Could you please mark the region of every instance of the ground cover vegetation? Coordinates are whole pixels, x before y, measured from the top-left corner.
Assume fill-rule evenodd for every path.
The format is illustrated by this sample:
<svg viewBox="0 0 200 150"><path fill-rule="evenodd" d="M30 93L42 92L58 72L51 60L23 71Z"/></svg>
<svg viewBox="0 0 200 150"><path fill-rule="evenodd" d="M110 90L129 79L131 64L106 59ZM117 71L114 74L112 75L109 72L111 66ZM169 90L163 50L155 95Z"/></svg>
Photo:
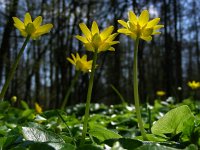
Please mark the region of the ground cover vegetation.
<svg viewBox="0 0 200 150"><path fill-rule="evenodd" d="M190 92L186 98L182 98L182 79L177 81L178 85L176 95L169 96L169 90L157 90L156 95L151 102L147 96L145 102L141 103L140 81L142 81L141 77L138 72L140 56L139 54L141 46L145 42L156 42L160 40L153 40L155 35L160 35L162 28L167 28L158 22L163 19L158 16L154 18L147 9L142 9L139 15L130 9L127 13L128 21L124 21L123 16L117 22L123 27L116 29L113 24L101 29L97 22L93 20L91 24L79 23L79 27L81 32L73 37L78 40L85 50L83 55L79 52L73 53L65 59L74 67L74 70L68 87L63 91L64 95L62 101L53 109L47 108L44 110L39 101L34 99L30 102L14 96L7 98L7 94L17 72L18 67L27 47L32 44L32 41L40 41L44 35L49 34L54 27L52 23L43 24L43 16L37 16L33 21L30 13L26 12L22 21L19 17L12 16L13 26L17 28L24 41L16 54L16 57L7 71L0 95L0 145L1 149L25 150L40 149L51 149L62 150L67 149L71 150L80 149L92 149L121 150L125 149L132 150L155 149L178 150L176 149L195 150L200 148L200 103L198 100L200 86L200 82L193 80L189 81L185 84ZM107 55L116 51L115 47L120 44L119 35L131 38L130 44L134 45L132 56L132 65L131 73L128 78L130 78L132 90L132 102L127 101L119 89L111 83L110 87L117 98L122 102L114 105L106 105L101 102L95 103L92 100L94 99L95 77L101 74L97 74L103 64L99 64L99 57L104 53ZM68 105L72 98L71 95L76 92L78 86L79 78L83 75L87 76L86 91L81 93L85 96L83 103L79 103L75 105ZM40 88L35 85L37 92ZM197 56L197 66L199 61ZM102 85L101 89L105 88ZM181 78L182 75L177 78Z"/></svg>

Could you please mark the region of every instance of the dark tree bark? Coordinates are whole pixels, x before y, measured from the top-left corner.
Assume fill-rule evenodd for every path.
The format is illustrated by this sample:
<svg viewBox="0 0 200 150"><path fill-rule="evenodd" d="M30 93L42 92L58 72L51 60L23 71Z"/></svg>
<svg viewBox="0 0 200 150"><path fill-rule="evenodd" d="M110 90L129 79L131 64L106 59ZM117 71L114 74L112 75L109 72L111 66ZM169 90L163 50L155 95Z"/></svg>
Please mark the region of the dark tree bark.
<svg viewBox="0 0 200 150"><path fill-rule="evenodd" d="M172 89L171 91L172 86L172 82L173 76L172 72L173 68L173 60L171 56L172 54L171 55L172 46L171 41L172 43L172 38L170 34L167 29L169 24L168 23L169 18L168 15L169 9L169 5L166 0L164 0L163 7L164 29L165 50L164 59L165 59L164 63L163 67L164 65L164 84L166 88L166 91L167 95L171 95L172 93Z"/></svg>
<svg viewBox="0 0 200 150"><path fill-rule="evenodd" d="M6 76L7 75L10 69L10 44L11 44L10 42L11 34L13 27L13 21L12 17L15 16L16 16L17 9L18 5L18 0L12 0L8 6L9 8L9 10L7 18L8 21L7 22L5 25L4 31L3 33L1 45L0 50L0 84L2 83L3 77L3 72L6 72ZM5 71L4 69L5 66ZM6 77L5 78L6 80Z"/></svg>
<svg viewBox="0 0 200 150"><path fill-rule="evenodd" d="M178 5L176 0L173 0L174 16L174 41L175 39L174 44L175 57L176 63L175 69L176 71L176 82L175 87L176 92L178 87L182 87L182 59L181 44L178 40L178 29L177 25L178 21L178 11L177 9ZM181 100L182 98L182 93L180 90L177 94L178 100Z"/></svg>
<svg viewBox="0 0 200 150"><path fill-rule="evenodd" d="M197 68L197 77L200 73L200 56L199 41L199 34L198 19L198 12L197 14L198 7L197 2L194 0L192 2L193 12L194 18L193 16L194 20L194 24L195 38L194 43L195 41L195 52L196 56Z"/></svg>

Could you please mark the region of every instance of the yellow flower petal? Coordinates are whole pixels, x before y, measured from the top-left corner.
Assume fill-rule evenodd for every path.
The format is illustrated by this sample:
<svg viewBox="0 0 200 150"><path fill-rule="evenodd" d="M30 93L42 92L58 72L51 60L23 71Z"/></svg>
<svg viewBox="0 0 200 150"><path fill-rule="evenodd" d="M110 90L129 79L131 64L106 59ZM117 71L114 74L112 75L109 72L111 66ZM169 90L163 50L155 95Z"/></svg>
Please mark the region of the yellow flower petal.
<svg viewBox="0 0 200 150"><path fill-rule="evenodd" d="M113 41L108 43L111 45L118 44L120 42L118 41Z"/></svg>
<svg viewBox="0 0 200 150"><path fill-rule="evenodd" d="M74 54L71 54L72 57L75 62L76 60L76 58Z"/></svg>
<svg viewBox="0 0 200 150"><path fill-rule="evenodd" d="M107 50L111 51L115 51L115 48L113 47L111 47Z"/></svg>
<svg viewBox="0 0 200 150"><path fill-rule="evenodd" d="M99 29L97 23L94 21L93 21L91 29L92 35L95 35L96 33L99 34Z"/></svg>
<svg viewBox="0 0 200 150"><path fill-rule="evenodd" d="M131 33L130 36L132 39L136 40L137 36L135 33Z"/></svg>
<svg viewBox="0 0 200 150"><path fill-rule="evenodd" d="M148 41L147 42L152 40L152 37L150 36L147 37L141 36L141 39L146 40L144 41Z"/></svg>
<svg viewBox="0 0 200 150"><path fill-rule="evenodd" d="M40 35L44 34L49 32L53 26L52 24L46 24L42 26L41 26L36 30L35 34Z"/></svg>
<svg viewBox="0 0 200 150"><path fill-rule="evenodd" d="M29 23L32 23L32 21L31 17L29 13L27 13L25 14L24 23L26 27Z"/></svg>
<svg viewBox="0 0 200 150"><path fill-rule="evenodd" d="M76 65L76 64L71 58L67 57L67 59L71 64Z"/></svg>
<svg viewBox="0 0 200 150"><path fill-rule="evenodd" d="M76 60L79 60L80 59L80 55L77 53L76 54Z"/></svg>
<svg viewBox="0 0 200 150"><path fill-rule="evenodd" d="M88 41L85 37L77 35L75 37L79 40L84 43L88 43Z"/></svg>
<svg viewBox="0 0 200 150"><path fill-rule="evenodd" d="M143 34L143 36L149 36L153 33L153 29L151 28L147 28L142 32Z"/></svg>
<svg viewBox="0 0 200 150"><path fill-rule="evenodd" d="M42 113L42 108L36 101L35 103L35 111L38 113Z"/></svg>
<svg viewBox="0 0 200 150"><path fill-rule="evenodd" d="M114 26L110 26L104 30L100 33L100 38L101 36L102 41L106 39L110 36L114 29Z"/></svg>
<svg viewBox="0 0 200 150"><path fill-rule="evenodd" d="M146 25L149 19L149 14L147 10L146 10L142 11L142 12L138 19L140 27L141 26L142 27Z"/></svg>
<svg viewBox="0 0 200 150"><path fill-rule="evenodd" d="M38 16L33 22L33 24L36 29L41 25L42 21L42 17L40 16Z"/></svg>
<svg viewBox="0 0 200 150"><path fill-rule="evenodd" d="M12 17L14 22L14 26L18 29L20 30L24 30L25 28L24 24L21 20L16 17Z"/></svg>
<svg viewBox="0 0 200 150"><path fill-rule="evenodd" d="M91 33L87 26L83 23L80 23L79 26L81 30L88 40L91 40Z"/></svg>
<svg viewBox="0 0 200 150"><path fill-rule="evenodd" d="M94 52L95 49L94 48L91 43L85 43L84 45L87 50L90 51Z"/></svg>
<svg viewBox="0 0 200 150"><path fill-rule="evenodd" d="M115 33L111 35L110 35L108 39L107 38L106 42L110 42L113 41L118 34L119 33Z"/></svg>
<svg viewBox="0 0 200 150"><path fill-rule="evenodd" d="M122 25L123 27L128 28L127 23L126 22L122 20L118 20L118 23Z"/></svg>
<svg viewBox="0 0 200 150"><path fill-rule="evenodd" d="M106 43L103 44L102 43L98 49L98 53L104 51L108 50L110 48L110 44Z"/></svg>
<svg viewBox="0 0 200 150"><path fill-rule="evenodd" d="M156 25L155 27L154 25L154 30L157 30L164 27L164 25Z"/></svg>
<svg viewBox="0 0 200 150"><path fill-rule="evenodd" d="M160 18L156 18L148 22L147 27L147 28L151 28L158 24L160 20Z"/></svg>
<svg viewBox="0 0 200 150"><path fill-rule="evenodd" d="M128 29L132 32L136 32L137 28L134 24L129 21L127 22L128 26Z"/></svg>
<svg viewBox="0 0 200 150"><path fill-rule="evenodd" d="M136 26L138 18L137 17L133 11L129 11L128 15L129 19L129 21L134 23Z"/></svg>
<svg viewBox="0 0 200 150"><path fill-rule="evenodd" d="M131 31L127 30L129 29L122 28L120 29L118 29L117 32L120 33L127 34L131 34Z"/></svg>
<svg viewBox="0 0 200 150"><path fill-rule="evenodd" d="M84 61L87 61L87 55L85 55L87 54L83 55L81 59Z"/></svg>
<svg viewBox="0 0 200 150"><path fill-rule="evenodd" d="M21 32L20 30L20 33L23 37L27 37L27 32L24 31L26 30L22 30Z"/></svg>

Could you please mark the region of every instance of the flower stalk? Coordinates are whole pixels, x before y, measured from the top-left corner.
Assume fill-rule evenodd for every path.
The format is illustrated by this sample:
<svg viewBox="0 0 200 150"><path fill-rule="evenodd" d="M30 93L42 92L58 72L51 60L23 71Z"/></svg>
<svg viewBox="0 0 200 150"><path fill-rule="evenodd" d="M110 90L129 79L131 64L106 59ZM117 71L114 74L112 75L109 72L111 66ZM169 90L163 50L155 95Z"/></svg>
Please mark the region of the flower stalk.
<svg viewBox="0 0 200 150"><path fill-rule="evenodd" d="M98 51L96 48L93 56L93 59L92 68L89 81L87 96L86 103L85 113L83 126L82 135L81 144L82 146L85 142L85 139L87 131L87 128L89 116L89 111L91 98L93 86L94 75L95 71L96 64Z"/></svg>
<svg viewBox="0 0 200 150"><path fill-rule="evenodd" d="M68 99L72 90L74 86L77 81L81 71L79 70L80 71L76 71L75 76L72 81L70 86L69 89L68 89L63 101L61 108L61 110L64 110L65 106L67 105Z"/></svg>
<svg viewBox="0 0 200 150"><path fill-rule="evenodd" d="M9 73L9 74L3 87L0 94L0 100L3 101L4 99L5 94L11 81L13 78L14 74L19 62L22 55L28 42L30 39L31 35L28 35L25 40L21 48L19 53L18 53L17 57L14 62Z"/></svg>
<svg viewBox="0 0 200 150"><path fill-rule="evenodd" d="M134 98L136 113L136 117L137 115L139 129L140 129L143 140L147 140L146 134L144 129L141 115L140 108L139 99L138 84L138 72L137 57L138 51L139 41L139 37L137 37L135 41L134 50L134 55L133 70L133 82L134 88L133 86L134 90Z"/></svg>
<svg viewBox="0 0 200 150"><path fill-rule="evenodd" d="M128 16L128 21L126 22L122 20L118 20L118 23L122 25L124 27L120 29L118 29L118 33L121 33L131 37L135 42L134 49L134 53L133 72L133 77L134 95L134 99L136 111L136 114L138 121L139 128L143 138L143 140L147 140L146 134L144 129L140 111L139 98L138 88L138 84L137 61L138 47L139 43L139 39L141 39L147 41L147 42L152 40L152 36L160 33L158 30L163 27L165 26L161 25L158 25L160 18L156 18L152 20L149 21L149 14L148 10L143 10L138 18L133 11L129 11Z"/></svg>

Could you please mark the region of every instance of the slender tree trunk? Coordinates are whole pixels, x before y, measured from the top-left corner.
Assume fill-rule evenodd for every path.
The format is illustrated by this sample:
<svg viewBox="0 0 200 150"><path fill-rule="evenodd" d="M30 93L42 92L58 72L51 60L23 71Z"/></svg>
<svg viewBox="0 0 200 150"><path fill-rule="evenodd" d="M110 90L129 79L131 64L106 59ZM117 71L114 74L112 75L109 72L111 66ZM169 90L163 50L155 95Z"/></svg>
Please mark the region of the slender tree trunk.
<svg viewBox="0 0 200 150"><path fill-rule="evenodd" d="M175 39L174 46L175 55L176 59L175 58L176 62L176 82L175 86L176 84L175 91L176 89L176 92L178 87L182 87L182 56L180 46L181 48L180 44L182 43L178 42L178 32L177 25L178 21L177 17L178 19L177 15L178 17L177 5L177 1L175 0L173 0L174 14L174 28L175 32L174 33L174 41ZM178 100L182 99L182 93L181 91L177 93Z"/></svg>
<svg viewBox="0 0 200 150"><path fill-rule="evenodd" d="M195 39L195 51L196 55L197 69L197 76L200 75L200 56L199 41L199 35L198 20L198 16L197 11L199 7L197 6L197 2L194 0L193 0L192 5L193 3L193 8L194 22Z"/></svg>
<svg viewBox="0 0 200 150"><path fill-rule="evenodd" d="M4 67L7 69L4 71L8 72L10 69L10 39L13 26L13 22L12 17L15 16L16 16L18 4L18 0L12 0L8 6L10 8L8 13L8 17L7 21L8 20L5 26L3 34L2 39L0 50L0 84L3 84L3 77ZM6 77L5 78L6 80Z"/></svg>
<svg viewBox="0 0 200 150"><path fill-rule="evenodd" d="M164 19L164 31L165 49L164 60L165 58L164 67L164 84L166 88L167 95L171 95L172 93L171 94L172 82L171 84L172 76L172 69L173 59L171 59L171 45L170 41L171 37L169 33L168 32L167 27L168 29L168 18L169 20L168 15L169 5L166 0L164 0L163 7L164 13L163 11Z"/></svg>

